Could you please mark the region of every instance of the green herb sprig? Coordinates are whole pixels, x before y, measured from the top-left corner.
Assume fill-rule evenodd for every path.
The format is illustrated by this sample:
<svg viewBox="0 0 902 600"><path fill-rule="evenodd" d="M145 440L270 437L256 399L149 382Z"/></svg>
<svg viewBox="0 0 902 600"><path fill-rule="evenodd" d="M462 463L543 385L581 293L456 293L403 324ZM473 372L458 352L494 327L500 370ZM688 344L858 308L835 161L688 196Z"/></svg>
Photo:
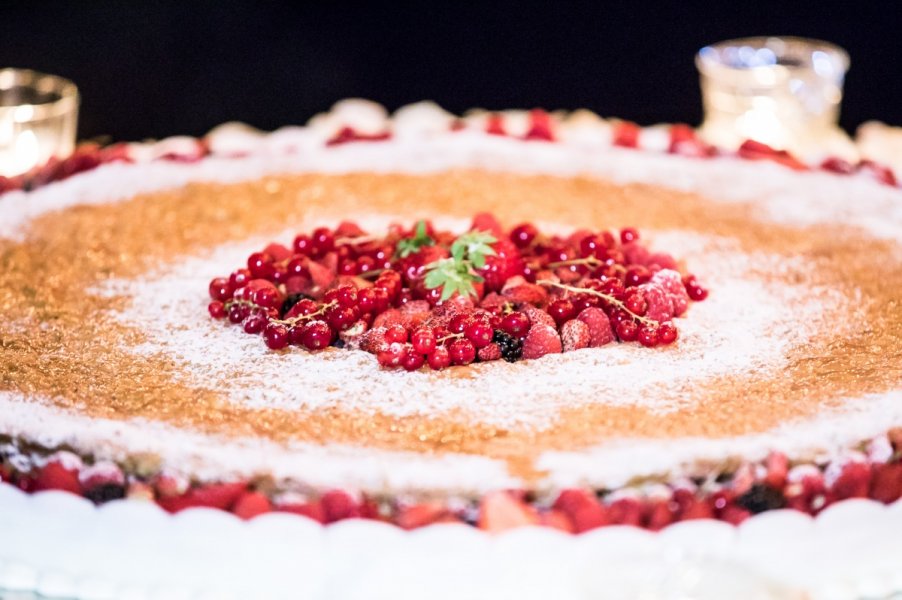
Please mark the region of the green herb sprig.
<svg viewBox="0 0 902 600"><path fill-rule="evenodd" d="M476 270L485 267L487 257L496 255L495 250L490 245L498 240L489 233L482 231L471 231L460 236L453 242L450 249L452 256L426 265L425 286L430 289L442 287L441 301L445 301L457 293L463 296L476 295L475 284L483 281L482 277L477 274Z"/></svg>
<svg viewBox="0 0 902 600"><path fill-rule="evenodd" d="M423 247L435 245L435 240L428 235L426 221L421 220L417 222L413 236L399 240L396 247L396 254L398 258L405 258L420 251Z"/></svg>

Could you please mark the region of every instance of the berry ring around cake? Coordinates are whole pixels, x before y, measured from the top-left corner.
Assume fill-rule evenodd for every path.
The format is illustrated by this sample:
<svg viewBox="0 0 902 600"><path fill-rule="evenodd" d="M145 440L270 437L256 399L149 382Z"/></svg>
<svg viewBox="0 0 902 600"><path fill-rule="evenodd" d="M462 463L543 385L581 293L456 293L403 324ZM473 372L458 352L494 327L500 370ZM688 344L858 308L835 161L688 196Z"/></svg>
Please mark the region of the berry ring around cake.
<svg viewBox="0 0 902 600"><path fill-rule="evenodd" d="M458 119L427 103L402 108L390 119L379 105L347 100L306 125L263 134L235 124L219 127L202 140L183 138L97 149L88 146L26 178L1 182L0 215L0 586L36 589L45 595L99 597L245 596L265 590L265 597L591 597L602 586L628 597L695 585L697 597L752 597L846 597L894 591L902 514L902 370L902 193L888 168L829 157L818 167L751 141L731 154L708 147L686 126L642 128L585 113L475 112Z"/></svg>

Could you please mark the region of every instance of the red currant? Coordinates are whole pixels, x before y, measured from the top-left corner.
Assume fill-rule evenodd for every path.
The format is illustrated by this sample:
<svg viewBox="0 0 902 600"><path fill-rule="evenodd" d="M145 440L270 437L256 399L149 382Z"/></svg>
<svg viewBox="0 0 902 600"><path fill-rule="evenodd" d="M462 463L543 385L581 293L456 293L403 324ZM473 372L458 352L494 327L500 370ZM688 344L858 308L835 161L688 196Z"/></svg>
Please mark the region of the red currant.
<svg viewBox="0 0 902 600"><path fill-rule="evenodd" d="M301 328L300 333L300 341L307 349L312 351L321 349L327 347L331 342L333 338L333 333L330 327L324 321L314 321Z"/></svg>
<svg viewBox="0 0 902 600"><path fill-rule="evenodd" d="M560 299L550 303L546 310L555 321L559 327L575 316L576 311L573 303L566 299Z"/></svg>
<svg viewBox="0 0 902 600"><path fill-rule="evenodd" d="M423 355L415 351L408 350L406 355L402 361L402 367L407 371L415 371L421 368L425 364L425 359Z"/></svg>
<svg viewBox="0 0 902 600"><path fill-rule="evenodd" d="M539 231L532 224L524 223L514 228L511 232L509 237L514 244L519 248L525 248L531 245L537 236Z"/></svg>
<svg viewBox="0 0 902 600"><path fill-rule="evenodd" d="M311 246L312 250L311 254L315 256L321 256L331 251L335 248L335 239L333 233L327 228L321 227L314 230L311 239Z"/></svg>
<svg viewBox="0 0 902 600"><path fill-rule="evenodd" d="M385 341L390 344L393 343L406 343L408 340L408 333L407 328L400 324L396 324L387 328L384 337Z"/></svg>
<svg viewBox="0 0 902 600"><path fill-rule="evenodd" d="M437 346L435 351L427 356L427 361L431 369L436 370L441 370L450 366L451 362L450 354L448 348L441 346Z"/></svg>
<svg viewBox="0 0 902 600"><path fill-rule="evenodd" d="M261 332L266 326L268 322L268 319L262 315L258 314L252 314L243 321L243 328L246 333L251 334L256 334Z"/></svg>
<svg viewBox="0 0 902 600"><path fill-rule="evenodd" d="M229 282L232 290L236 290L241 287L245 286L252 278L250 271L245 268L240 268L232 273L229 278Z"/></svg>
<svg viewBox="0 0 902 600"><path fill-rule="evenodd" d="M240 304L232 304L228 310L228 318L230 322L235 323L239 323L245 319L248 315L250 311L248 307L244 305Z"/></svg>
<svg viewBox="0 0 902 600"><path fill-rule="evenodd" d="M448 328L451 333L459 334L464 333L470 321L470 315L459 314L452 317L448 325Z"/></svg>
<svg viewBox="0 0 902 600"><path fill-rule="evenodd" d="M638 332L638 327L634 321L628 320L624 320L616 324L616 332L618 337L621 341L628 342L633 341L637 338Z"/></svg>
<svg viewBox="0 0 902 600"><path fill-rule="evenodd" d="M264 328L264 341L269 348L275 350L281 349L287 346L289 341L289 336L287 328L281 324L271 323Z"/></svg>
<svg viewBox="0 0 902 600"><path fill-rule="evenodd" d="M293 244L293 249L296 254L303 255L305 256L311 254L312 244L310 237L302 234L295 237Z"/></svg>
<svg viewBox="0 0 902 600"><path fill-rule="evenodd" d="M647 268L640 265L633 265L627 269L624 280L625 287L633 287L648 282L651 276Z"/></svg>
<svg viewBox="0 0 902 600"><path fill-rule="evenodd" d="M356 288L349 286L342 286L338 288L336 298L341 306L348 308L357 306L358 300L358 294Z"/></svg>
<svg viewBox="0 0 902 600"><path fill-rule="evenodd" d="M658 343L658 328L653 325L643 325L639 327L637 338L640 344L646 347L655 347Z"/></svg>
<svg viewBox="0 0 902 600"><path fill-rule="evenodd" d="M361 312L364 313L372 312L375 308L376 301L375 300L375 291L371 288L365 288L357 291L357 298L358 306Z"/></svg>
<svg viewBox="0 0 902 600"><path fill-rule="evenodd" d="M261 252L257 252L250 255L247 261L248 269L253 279L271 279L274 273L273 259L269 254Z"/></svg>
<svg viewBox="0 0 902 600"><path fill-rule="evenodd" d="M215 319L221 319L225 318L226 314L225 305L220 301L214 301L208 304L208 311L211 317Z"/></svg>
<svg viewBox="0 0 902 600"><path fill-rule="evenodd" d="M476 357L476 350L472 342L467 339L460 338L452 342L448 349L452 362L457 365L466 365L471 363Z"/></svg>
<svg viewBox="0 0 902 600"><path fill-rule="evenodd" d="M465 328L465 336L477 349L485 346L492 342L493 332L491 326L479 320L474 320Z"/></svg>
<svg viewBox="0 0 902 600"><path fill-rule="evenodd" d="M638 231L634 228L630 227L625 228L621 229L620 234L621 243L626 244L639 240L640 236Z"/></svg>
<svg viewBox="0 0 902 600"><path fill-rule="evenodd" d="M394 342L388 345L386 349L377 353L377 361L384 367L390 368L400 366L406 357L408 352L408 347L406 344Z"/></svg>
<svg viewBox="0 0 902 600"><path fill-rule="evenodd" d="M209 285L209 294L212 300L224 301L229 299L232 297L233 289L228 278L219 277L212 280Z"/></svg>
<svg viewBox="0 0 902 600"><path fill-rule="evenodd" d="M252 295L252 301L258 306L266 308L279 308L283 301L281 295L277 289L273 287L262 287L254 291Z"/></svg>
<svg viewBox="0 0 902 600"><path fill-rule="evenodd" d="M410 339L412 345L414 349L418 354L427 355L432 353L436 348L436 338L433 330L426 327L422 327L413 332Z"/></svg>
<svg viewBox="0 0 902 600"><path fill-rule="evenodd" d="M659 324L657 333L658 335L658 343L661 345L669 345L676 341L678 337L678 330L670 321Z"/></svg>
<svg viewBox="0 0 902 600"><path fill-rule="evenodd" d="M635 293L631 293L625 298L624 302L625 308L635 315L639 316L643 316L646 314L648 306L647 302L643 294L638 289Z"/></svg>
<svg viewBox="0 0 902 600"><path fill-rule="evenodd" d="M528 332L530 325L530 320L528 316L521 312L512 312L504 317L501 322L500 328L511 336L523 339Z"/></svg>

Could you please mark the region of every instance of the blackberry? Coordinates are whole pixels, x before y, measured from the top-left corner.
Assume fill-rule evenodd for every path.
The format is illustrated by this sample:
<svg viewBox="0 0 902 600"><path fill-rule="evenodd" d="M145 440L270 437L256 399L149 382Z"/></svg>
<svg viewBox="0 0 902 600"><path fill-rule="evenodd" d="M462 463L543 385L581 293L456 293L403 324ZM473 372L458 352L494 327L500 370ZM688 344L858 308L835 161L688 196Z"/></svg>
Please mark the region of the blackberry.
<svg viewBox="0 0 902 600"><path fill-rule="evenodd" d="M523 344L522 341L499 329L494 330L492 341L498 344L502 357L505 361L513 363L520 359L522 355Z"/></svg>
<svg viewBox="0 0 902 600"><path fill-rule="evenodd" d="M291 294L286 297L281 306L280 315L283 316L301 300L307 298L311 297L307 295L302 293L297 293L295 294Z"/></svg>
<svg viewBox="0 0 902 600"><path fill-rule="evenodd" d="M783 508L785 505L785 499L783 493L769 485L760 483L756 483L746 492L737 498L736 504L754 514L769 510Z"/></svg>
<svg viewBox="0 0 902 600"><path fill-rule="evenodd" d="M126 494L124 486L116 483L107 483L96 486L85 493L84 496L96 504L102 504L109 501L116 500L124 498Z"/></svg>

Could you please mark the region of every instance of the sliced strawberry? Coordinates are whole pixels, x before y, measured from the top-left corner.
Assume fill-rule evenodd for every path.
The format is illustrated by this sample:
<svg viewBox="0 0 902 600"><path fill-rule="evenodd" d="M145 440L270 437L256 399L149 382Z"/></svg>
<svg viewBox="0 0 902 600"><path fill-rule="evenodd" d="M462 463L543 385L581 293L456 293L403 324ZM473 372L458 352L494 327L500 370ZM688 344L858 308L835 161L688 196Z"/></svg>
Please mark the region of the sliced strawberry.
<svg viewBox="0 0 902 600"><path fill-rule="evenodd" d="M776 489L783 489L786 483L789 466L788 460L785 454L778 452L771 452L767 458L765 465L767 472L764 482Z"/></svg>
<svg viewBox="0 0 902 600"><path fill-rule="evenodd" d="M892 170L888 167L870 160L862 160L857 167L857 172L862 173L871 177L877 181L886 185L893 186L897 186L897 180Z"/></svg>
<svg viewBox="0 0 902 600"><path fill-rule="evenodd" d="M544 286L528 283L524 283L513 287L508 287L502 290L502 295L510 302L516 305L525 304L541 305L548 297L548 291Z"/></svg>
<svg viewBox="0 0 902 600"><path fill-rule="evenodd" d="M553 353L561 353L563 350L561 339L555 328L544 324L538 323L531 326L523 343L522 357L525 359L535 359Z"/></svg>
<svg viewBox="0 0 902 600"><path fill-rule="evenodd" d="M572 319L564 323L561 329L561 336L563 351L566 352L577 350L589 347L591 340L591 334L588 326L584 321L577 319Z"/></svg>
<svg viewBox="0 0 902 600"><path fill-rule="evenodd" d="M318 262L317 261L309 260L306 265L314 286L322 290L327 290L336 277L336 273Z"/></svg>
<svg viewBox="0 0 902 600"><path fill-rule="evenodd" d="M321 503L317 502L307 503L297 504L291 503L281 504L275 507L275 510L281 512L287 512L304 516L312 519L320 523L326 523L326 516Z"/></svg>
<svg viewBox="0 0 902 600"><path fill-rule="evenodd" d="M738 525L750 517L751 513L747 510L735 505L729 505L720 511L719 519L734 525Z"/></svg>
<svg viewBox="0 0 902 600"><path fill-rule="evenodd" d="M611 524L640 526L642 525L643 509L642 505L638 499L630 497L626 497L613 501L608 508L608 512Z"/></svg>
<svg viewBox="0 0 902 600"><path fill-rule="evenodd" d="M495 292L491 292L482 299L480 303L480 308L489 309L501 308L508 303L508 300L500 294Z"/></svg>
<svg viewBox="0 0 902 600"><path fill-rule="evenodd" d="M849 162L841 158L835 157L827 157L820 165L820 169L838 174L847 175L853 174L855 171L855 166Z"/></svg>
<svg viewBox="0 0 902 600"><path fill-rule="evenodd" d="M595 307L589 307L582 310L576 318L587 325L589 336L589 347L599 347L615 341L615 335L609 319L602 309Z"/></svg>
<svg viewBox="0 0 902 600"><path fill-rule="evenodd" d="M485 132L491 135L498 135L503 136L507 135L504 125L503 115L496 113L491 113L486 117Z"/></svg>
<svg viewBox="0 0 902 600"><path fill-rule="evenodd" d="M402 528L409 530L439 522L449 515L448 509L443 505L439 503L423 503L405 507L400 511L395 520L396 524Z"/></svg>
<svg viewBox="0 0 902 600"><path fill-rule="evenodd" d="M807 167L784 150L777 150L766 144L752 140L747 140L741 145L737 151L738 156L745 159L752 160L768 160L773 161L796 170L807 170Z"/></svg>
<svg viewBox="0 0 902 600"><path fill-rule="evenodd" d="M336 228L334 234L336 238L352 238L364 235L366 232L354 222L345 220L340 222Z"/></svg>
<svg viewBox="0 0 902 600"><path fill-rule="evenodd" d="M679 516L679 520L711 519L715 518L714 511L709 503L703 499L693 498L693 501L680 512Z"/></svg>
<svg viewBox="0 0 902 600"><path fill-rule="evenodd" d="M178 512L187 508L198 507L216 508L222 510L229 510L247 488L247 484L243 482L237 483L225 483L209 484L191 489L183 495L171 497L157 497L157 503L169 512Z"/></svg>
<svg viewBox="0 0 902 600"><path fill-rule="evenodd" d="M539 524L539 518L534 509L507 492L499 491L486 494L481 500L478 525L482 530L498 533L519 527Z"/></svg>
<svg viewBox="0 0 902 600"><path fill-rule="evenodd" d="M241 519L249 520L259 515L267 513L272 511L272 505L270 501L264 494L254 491L245 491L237 500L232 508L232 512Z"/></svg>
<svg viewBox="0 0 902 600"><path fill-rule="evenodd" d="M70 492L71 493L81 495L83 491L82 485L79 480L78 469L65 466L59 461L51 461L44 465L39 471L36 476L32 487L33 491L54 490Z"/></svg>
<svg viewBox="0 0 902 600"><path fill-rule="evenodd" d="M647 508L646 525L650 530L657 531L667 526L675 521L675 515L671 509L670 504L667 500L660 500L650 503Z"/></svg>
<svg viewBox="0 0 902 600"><path fill-rule="evenodd" d="M641 129L637 124L629 121L620 121L615 126L613 132L613 145L622 147L633 148L637 148L638 144L639 136Z"/></svg>
<svg viewBox="0 0 902 600"><path fill-rule="evenodd" d="M313 285L311 278L305 275L296 275L287 278L285 282L286 295L305 294L307 293L312 289Z"/></svg>
<svg viewBox="0 0 902 600"><path fill-rule="evenodd" d="M540 513L539 517L541 525L563 531L567 533L576 533L575 527L569 516L562 511L553 509Z"/></svg>
<svg viewBox="0 0 902 600"><path fill-rule="evenodd" d="M599 502L595 495L585 490L569 489L561 492L554 504L553 508L566 514L573 523L574 531L579 533L610 524L611 520L605 506Z"/></svg>
<svg viewBox="0 0 902 600"><path fill-rule="evenodd" d="M524 134L523 139L528 140L554 141L553 124L552 118L546 111L539 109L533 109L529 115L529 130Z"/></svg>
<svg viewBox="0 0 902 600"><path fill-rule="evenodd" d="M293 255L292 251L284 245L277 243L270 243L264 250L263 252L268 254L273 258L274 262L280 262L288 259Z"/></svg>

